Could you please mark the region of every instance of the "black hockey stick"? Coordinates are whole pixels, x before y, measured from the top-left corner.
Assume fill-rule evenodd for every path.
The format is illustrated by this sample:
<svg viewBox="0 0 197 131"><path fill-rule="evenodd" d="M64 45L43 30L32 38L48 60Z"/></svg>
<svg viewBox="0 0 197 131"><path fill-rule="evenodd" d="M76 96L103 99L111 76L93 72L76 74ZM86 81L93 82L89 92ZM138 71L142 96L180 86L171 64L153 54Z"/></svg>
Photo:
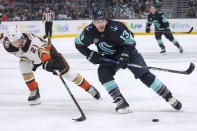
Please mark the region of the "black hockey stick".
<svg viewBox="0 0 197 131"><path fill-rule="evenodd" d="M168 69L161 68L148 66L143 66L135 64L127 64L127 66L139 68L145 68L153 70L161 71L175 73L182 74L186 74L186 75L190 74L194 71L195 67L195 66L191 61L189 68L185 71L180 71ZM106 62L119 63L115 61L114 60L108 59L103 58L102 60Z"/></svg>
<svg viewBox="0 0 197 131"><path fill-rule="evenodd" d="M72 99L80 112L82 116L76 119L72 119L72 120L79 121L83 121L87 118L86 117L79 105L74 97L72 93L68 87L66 83L62 77L60 73L59 76L64 85Z"/></svg>
<svg viewBox="0 0 197 131"><path fill-rule="evenodd" d="M187 32L177 32L165 31L155 31L155 32L168 33L181 33L188 34L192 32L193 31L193 27L191 27L191 29Z"/></svg>

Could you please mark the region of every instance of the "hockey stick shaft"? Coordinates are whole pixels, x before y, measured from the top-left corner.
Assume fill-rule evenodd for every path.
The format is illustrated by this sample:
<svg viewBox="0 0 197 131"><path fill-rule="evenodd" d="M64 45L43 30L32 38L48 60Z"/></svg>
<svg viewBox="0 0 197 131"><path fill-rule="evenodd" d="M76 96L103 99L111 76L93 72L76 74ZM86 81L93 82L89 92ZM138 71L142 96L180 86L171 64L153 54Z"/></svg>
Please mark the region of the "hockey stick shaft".
<svg viewBox="0 0 197 131"><path fill-rule="evenodd" d="M60 73L59 76L61 80L68 92L75 104L80 112L82 116L81 117L77 119L72 119L78 121L82 121L86 119L86 117L78 103L72 93L64 80L61 75Z"/></svg>
<svg viewBox="0 0 197 131"><path fill-rule="evenodd" d="M144 68L154 70L168 72L182 74L191 74L195 68L195 65L192 63L191 62L189 68L185 71L180 71L168 69L161 68L148 66L143 66L135 64L127 64L127 66L132 67L140 68ZM103 58L102 60L106 62L118 63L117 64L119 63L113 60L109 59L107 59Z"/></svg>
<svg viewBox="0 0 197 131"><path fill-rule="evenodd" d="M179 33L188 34L192 32L193 31L193 27L191 27L191 29L187 32L177 32L165 31L158 31L158 30L154 32L168 33Z"/></svg>

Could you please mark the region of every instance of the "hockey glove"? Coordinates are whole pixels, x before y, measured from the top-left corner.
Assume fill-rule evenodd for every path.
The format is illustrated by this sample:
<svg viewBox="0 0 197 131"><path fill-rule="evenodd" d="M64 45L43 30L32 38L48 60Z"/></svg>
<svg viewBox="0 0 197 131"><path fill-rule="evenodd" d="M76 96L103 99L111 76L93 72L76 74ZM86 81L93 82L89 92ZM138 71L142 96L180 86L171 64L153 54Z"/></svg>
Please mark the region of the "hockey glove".
<svg viewBox="0 0 197 131"><path fill-rule="evenodd" d="M57 62L53 60L47 60L44 64L43 62L43 66L42 64L43 69L47 71L55 73L54 72L54 71L59 69Z"/></svg>
<svg viewBox="0 0 197 131"><path fill-rule="evenodd" d="M129 54L122 52L124 53L121 53L118 59L119 65L118 66L123 69L125 69L126 68L128 63L129 63Z"/></svg>
<svg viewBox="0 0 197 131"><path fill-rule="evenodd" d="M87 58L91 63L96 64L100 64L102 59L102 56L99 52L93 51L92 50L89 56L87 56Z"/></svg>
<svg viewBox="0 0 197 131"><path fill-rule="evenodd" d="M39 66L43 65L41 64L33 64L32 72L33 70L35 72Z"/></svg>
<svg viewBox="0 0 197 131"><path fill-rule="evenodd" d="M149 33L150 33L150 27L146 27L146 32Z"/></svg>

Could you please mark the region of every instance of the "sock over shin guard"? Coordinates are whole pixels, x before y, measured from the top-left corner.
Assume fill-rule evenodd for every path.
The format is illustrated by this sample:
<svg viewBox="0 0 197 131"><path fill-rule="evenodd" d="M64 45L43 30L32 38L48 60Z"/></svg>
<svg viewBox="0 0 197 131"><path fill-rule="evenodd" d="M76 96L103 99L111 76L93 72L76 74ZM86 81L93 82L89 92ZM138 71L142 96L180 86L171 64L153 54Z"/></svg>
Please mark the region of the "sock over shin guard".
<svg viewBox="0 0 197 131"><path fill-rule="evenodd" d="M106 89L110 96L111 96L115 101L116 97L121 96L120 90L119 89L115 81L113 80L110 81L103 84L103 85Z"/></svg>
<svg viewBox="0 0 197 131"><path fill-rule="evenodd" d="M76 78L73 82L77 85L86 90L88 90L88 89L90 86L89 82L83 78L79 73Z"/></svg>
<svg viewBox="0 0 197 131"><path fill-rule="evenodd" d="M23 74L23 77L25 81L27 86L28 86L29 90L32 91L38 88L38 85L36 81L35 80L34 74L32 73L26 73L28 74Z"/></svg>
<svg viewBox="0 0 197 131"><path fill-rule="evenodd" d="M150 88L154 89L152 90L154 91L159 95L163 97L167 102L168 100L168 99L172 97L172 95L168 88L155 76L151 73L147 73L147 74L143 76L140 78L143 83Z"/></svg>
<svg viewBox="0 0 197 131"><path fill-rule="evenodd" d="M84 89L87 90L90 86L89 82L83 78L80 74L73 71L72 72L70 68L68 71L68 72L63 75L63 77L70 81L74 83L78 86L79 86Z"/></svg>

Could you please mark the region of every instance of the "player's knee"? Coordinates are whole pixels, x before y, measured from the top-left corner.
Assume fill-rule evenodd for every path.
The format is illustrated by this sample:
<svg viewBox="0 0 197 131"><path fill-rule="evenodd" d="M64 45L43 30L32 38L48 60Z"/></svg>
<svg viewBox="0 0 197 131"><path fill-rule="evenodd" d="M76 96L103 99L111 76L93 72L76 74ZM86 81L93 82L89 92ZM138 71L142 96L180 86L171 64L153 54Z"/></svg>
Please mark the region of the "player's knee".
<svg viewBox="0 0 197 131"><path fill-rule="evenodd" d="M59 71L61 75L63 75L67 73L68 71L69 73L70 68L67 64L63 63L61 64L59 64Z"/></svg>
<svg viewBox="0 0 197 131"><path fill-rule="evenodd" d="M110 72L111 71L106 68L98 68L98 73L99 81L103 84L112 80L114 80L113 75L113 74L114 73Z"/></svg>
<svg viewBox="0 0 197 131"><path fill-rule="evenodd" d="M174 39L175 38L172 37L168 38L170 41L173 41Z"/></svg>
<svg viewBox="0 0 197 131"><path fill-rule="evenodd" d="M78 73L77 73L73 71L72 72L70 68L67 72L62 75L63 77L72 82L73 81L78 77Z"/></svg>
<svg viewBox="0 0 197 131"><path fill-rule="evenodd" d="M161 35L156 34L155 37L157 39L161 39Z"/></svg>
<svg viewBox="0 0 197 131"><path fill-rule="evenodd" d="M165 37L167 38L167 39L171 41L175 40L174 39L173 35L169 35Z"/></svg>
<svg viewBox="0 0 197 131"><path fill-rule="evenodd" d="M19 63L19 67L21 74L31 73L33 68L33 64L26 61L21 60Z"/></svg>
<svg viewBox="0 0 197 131"><path fill-rule="evenodd" d="M154 75L150 72L148 73L147 73L144 75L140 77L140 79L145 85L149 87L154 81L155 77L155 75Z"/></svg>

